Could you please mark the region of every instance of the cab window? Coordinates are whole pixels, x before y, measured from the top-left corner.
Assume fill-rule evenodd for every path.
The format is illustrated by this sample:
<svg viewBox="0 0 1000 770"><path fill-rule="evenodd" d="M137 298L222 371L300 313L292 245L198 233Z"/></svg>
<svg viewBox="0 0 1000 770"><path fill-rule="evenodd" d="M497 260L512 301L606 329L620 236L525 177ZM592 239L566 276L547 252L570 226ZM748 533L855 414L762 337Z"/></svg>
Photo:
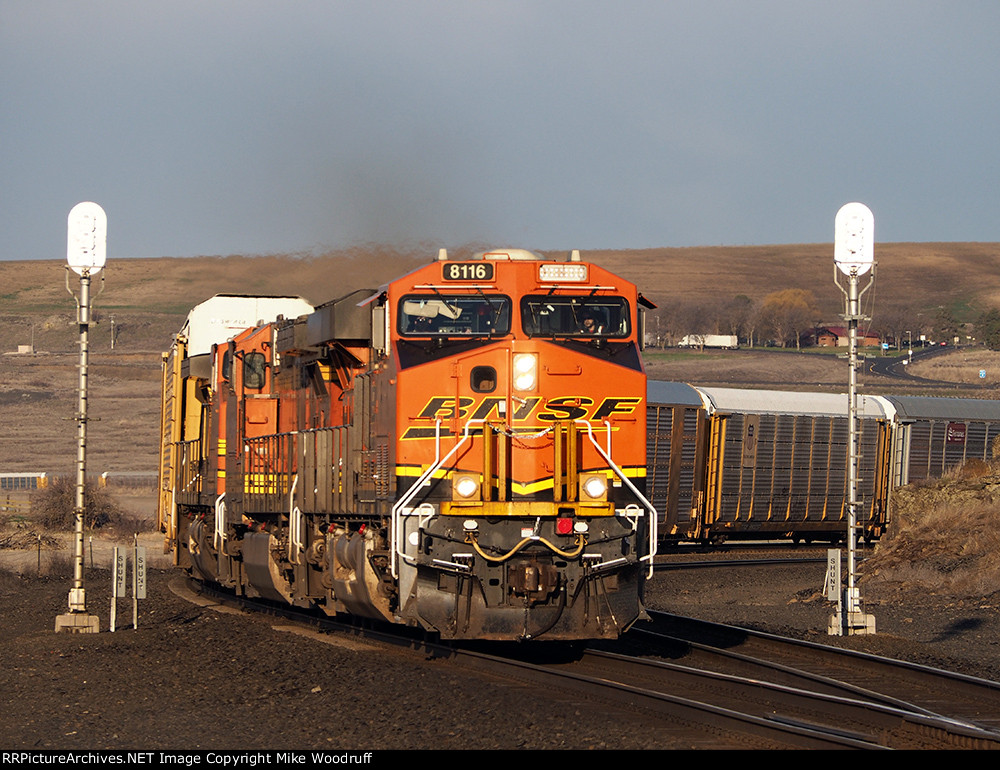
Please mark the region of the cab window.
<svg viewBox="0 0 1000 770"><path fill-rule="evenodd" d="M403 297L399 304L398 331L403 336L457 337L480 336L502 336L510 332L511 301L508 297L499 295L411 295Z"/></svg>
<svg viewBox="0 0 1000 770"><path fill-rule="evenodd" d="M621 339L630 336L630 311L628 302L620 297L567 296L526 296L521 301L521 315L523 331L530 337L568 337Z"/></svg>
<svg viewBox="0 0 1000 770"><path fill-rule="evenodd" d="M266 360L264 354L257 352L250 352L244 355L243 366L243 383L245 388L258 389L263 388L265 384Z"/></svg>

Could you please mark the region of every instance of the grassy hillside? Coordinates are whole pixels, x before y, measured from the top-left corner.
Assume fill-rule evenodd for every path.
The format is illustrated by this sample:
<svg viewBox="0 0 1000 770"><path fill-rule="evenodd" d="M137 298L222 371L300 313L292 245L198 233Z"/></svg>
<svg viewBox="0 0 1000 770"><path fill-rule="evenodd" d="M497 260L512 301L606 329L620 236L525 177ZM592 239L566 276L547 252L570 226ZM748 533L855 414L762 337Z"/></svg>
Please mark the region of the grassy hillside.
<svg viewBox="0 0 1000 770"><path fill-rule="evenodd" d="M95 322L92 333L89 469L94 472L155 469L160 355L192 306L218 292L302 295L316 305L362 287L376 287L437 256L435 248L404 250L371 247L319 256L207 257L183 259L109 259L103 292L95 283ZM77 347L74 300L67 294L64 263L56 261L0 262L0 407L0 471L72 472L76 449L75 402ZM833 283L832 244L753 247L699 248L588 252L583 255L638 283L644 294L659 304L745 295L757 301L779 288L807 288L814 293L821 310L832 323L842 311L842 296ZM962 319L971 319L985 307L1000 306L1000 244L878 244L878 279L873 308L905 303L929 317L945 306ZM710 385L843 390L845 362L832 356L741 352L649 356L650 376ZM995 368L978 357L961 363L963 375L975 383L979 368L988 366L992 380ZM48 355L20 356L8 354L34 339L35 349ZM871 390L899 392L898 383L868 381ZM116 349L110 349L112 315L118 332ZM469 256L475 248L453 250L452 258ZM74 273L70 284L76 292L79 283Z"/></svg>
<svg viewBox="0 0 1000 770"><path fill-rule="evenodd" d="M586 257L603 263L641 285L646 295L660 302L685 296L707 297L716 294L727 297L742 293L757 301L779 288L801 288L813 291L824 313L834 317L843 311L842 295L834 285L833 244L804 244L798 245L738 247L703 247L680 249L654 249L617 252L588 252ZM967 316L969 308L974 314L989 306L1000 307L1000 243L899 243L876 245L877 275L875 306L906 304L931 310L943 306L959 310L960 317Z"/></svg>
<svg viewBox="0 0 1000 770"><path fill-rule="evenodd" d="M110 348L110 317L114 314L120 346L133 350L162 350L192 305L220 292L298 294L317 304L365 286L375 287L437 256L433 247L406 250L370 247L312 257L279 256L140 259L109 259L103 292L95 301L98 323L93 331L95 348ZM842 311L842 296L833 283L833 244L771 246L674 248L586 252L583 258L597 262L637 283L645 295L659 304L745 295L758 302L775 289L804 288L813 292L823 316L833 323ZM878 244L878 280L874 293L874 311L903 305L916 308L929 318L943 306L962 320L970 320L987 307L1000 307L1000 243L955 243L951 244ZM65 290L65 267L59 260L28 262L0 262L0 352L16 350L18 344L29 344L34 326L36 349L58 352L75 350L74 303ZM453 250L452 257L467 256L475 247ZM565 253L549 253L560 259Z"/></svg>

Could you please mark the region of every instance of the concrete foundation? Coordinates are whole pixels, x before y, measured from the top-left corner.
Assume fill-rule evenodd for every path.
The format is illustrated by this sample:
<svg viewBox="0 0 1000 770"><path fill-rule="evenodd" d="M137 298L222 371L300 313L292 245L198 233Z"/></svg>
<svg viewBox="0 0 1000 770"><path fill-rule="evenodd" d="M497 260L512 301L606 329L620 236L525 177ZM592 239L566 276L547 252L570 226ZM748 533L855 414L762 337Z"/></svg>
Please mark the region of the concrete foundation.
<svg viewBox="0 0 1000 770"><path fill-rule="evenodd" d="M83 612L69 612L56 617L55 624L55 633L99 633L100 629L99 617L95 615L90 615Z"/></svg>
<svg viewBox="0 0 1000 770"><path fill-rule="evenodd" d="M855 635L875 635L875 619L874 615L858 612L847 612L843 617L838 613L830 616L828 624L828 635L846 636Z"/></svg>

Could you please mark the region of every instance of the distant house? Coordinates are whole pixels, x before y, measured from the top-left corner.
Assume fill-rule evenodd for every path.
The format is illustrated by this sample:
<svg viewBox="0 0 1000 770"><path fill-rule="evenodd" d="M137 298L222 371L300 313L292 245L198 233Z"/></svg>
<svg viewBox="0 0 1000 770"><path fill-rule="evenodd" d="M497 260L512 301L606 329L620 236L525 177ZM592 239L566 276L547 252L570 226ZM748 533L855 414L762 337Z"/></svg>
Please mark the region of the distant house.
<svg viewBox="0 0 1000 770"><path fill-rule="evenodd" d="M826 327L818 327L812 331L811 337L815 340L815 346L826 347L847 347L849 343L849 331L847 327L839 326L830 326ZM858 345L865 347L881 347L881 338L876 334L858 329Z"/></svg>

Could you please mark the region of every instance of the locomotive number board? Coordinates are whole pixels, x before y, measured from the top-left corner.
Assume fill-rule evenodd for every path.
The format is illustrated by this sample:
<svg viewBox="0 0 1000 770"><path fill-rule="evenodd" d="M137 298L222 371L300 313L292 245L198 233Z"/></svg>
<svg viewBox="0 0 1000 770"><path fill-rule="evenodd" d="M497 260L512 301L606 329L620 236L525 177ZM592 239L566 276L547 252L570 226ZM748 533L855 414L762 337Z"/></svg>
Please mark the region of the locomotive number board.
<svg viewBox="0 0 1000 770"><path fill-rule="evenodd" d="M443 265L443 279L447 281L491 281L494 277L494 264L487 262L454 262Z"/></svg>

